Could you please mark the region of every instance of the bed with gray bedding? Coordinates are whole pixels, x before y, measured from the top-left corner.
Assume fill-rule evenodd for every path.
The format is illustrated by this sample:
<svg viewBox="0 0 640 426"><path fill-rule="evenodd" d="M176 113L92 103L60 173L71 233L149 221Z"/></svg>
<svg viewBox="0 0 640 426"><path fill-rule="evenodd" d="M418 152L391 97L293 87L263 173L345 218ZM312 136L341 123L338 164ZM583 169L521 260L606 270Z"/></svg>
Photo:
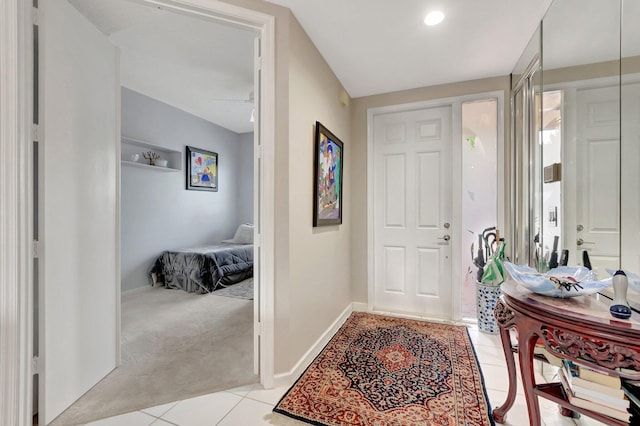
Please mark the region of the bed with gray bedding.
<svg viewBox="0 0 640 426"><path fill-rule="evenodd" d="M200 293L209 293L232 284L237 283L253 276L253 244L221 243L207 246L169 251L164 251L153 263L148 273L149 280L153 286L162 285L168 288L179 289L189 292Z"/></svg>

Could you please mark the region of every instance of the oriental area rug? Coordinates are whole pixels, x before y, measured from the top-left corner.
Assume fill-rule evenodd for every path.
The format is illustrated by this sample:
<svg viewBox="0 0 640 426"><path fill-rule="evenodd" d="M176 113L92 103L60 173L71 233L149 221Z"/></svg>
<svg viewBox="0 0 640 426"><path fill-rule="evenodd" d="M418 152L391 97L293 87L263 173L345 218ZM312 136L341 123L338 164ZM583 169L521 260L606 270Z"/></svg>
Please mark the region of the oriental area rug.
<svg viewBox="0 0 640 426"><path fill-rule="evenodd" d="M396 425L483 426L494 425L482 376L466 327L397 318L366 313L353 313L324 349L274 408L275 412L315 425Z"/></svg>

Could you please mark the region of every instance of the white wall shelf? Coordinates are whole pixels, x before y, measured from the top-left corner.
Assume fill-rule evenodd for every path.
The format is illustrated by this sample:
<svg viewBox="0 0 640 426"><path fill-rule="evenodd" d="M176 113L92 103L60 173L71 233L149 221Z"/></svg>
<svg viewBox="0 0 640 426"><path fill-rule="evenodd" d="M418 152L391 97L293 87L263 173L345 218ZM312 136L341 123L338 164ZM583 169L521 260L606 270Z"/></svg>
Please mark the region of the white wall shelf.
<svg viewBox="0 0 640 426"><path fill-rule="evenodd" d="M121 138L121 161L122 165L168 172L178 172L182 170L182 152L172 149L160 146L143 141L123 136ZM161 158L168 161L167 167L153 166L149 165L149 161L145 159L142 154L149 151L156 152ZM139 161L132 161L132 155L139 154Z"/></svg>

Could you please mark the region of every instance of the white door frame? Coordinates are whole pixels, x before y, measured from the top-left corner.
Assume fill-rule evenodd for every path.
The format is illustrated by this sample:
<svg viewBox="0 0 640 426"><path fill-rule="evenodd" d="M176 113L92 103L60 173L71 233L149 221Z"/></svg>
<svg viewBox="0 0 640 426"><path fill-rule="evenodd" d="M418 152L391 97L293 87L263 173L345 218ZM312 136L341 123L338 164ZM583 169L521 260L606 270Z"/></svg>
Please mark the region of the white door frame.
<svg viewBox="0 0 640 426"><path fill-rule="evenodd" d="M452 301L451 312L453 321L460 321L462 317L461 300L462 278L462 248L460 243L462 234L461 213L462 205L461 201L462 187L462 149L461 144L455 142L461 140L462 134L462 104L466 102L493 98L498 100L497 115L498 152L497 165L504 165L504 91L493 91L482 93L403 104L369 108L367 112L367 262L368 308L371 312L374 308L375 287L374 278L375 269L374 264L374 205L373 198L375 191L373 182L374 174L374 156L373 119L375 115L438 107L450 106L452 110L452 200L451 254L452 258L451 269ZM504 230L504 192L497 190L497 227ZM498 167L497 188L504 188L504 167ZM420 317L429 318L425 315Z"/></svg>
<svg viewBox="0 0 640 426"><path fill-rule="evenodd" d="M254 206L258 206L261 213L259 226L255 228L261 230L261 234L255 236L256 244L260 247L258 260L259 288L258 309L260 317L254 317L254 332L260 334L260 349L259 372L261 384L266 388L274 387L275 364L274 359L275 350L274 335L275 318L274 287L274 256L275 236L274 232L275 208L275 74L275 17L270 15L215 0L172 0L131 0L144 4L155 5L174 12L187 14L218 22L222 21L257 31L262 41L261 62L260 66L262 82L258 98L261 102L260 119L258 123L262 149L257 150L262 160L261 174L259 178L262 183L260 190L254 187Z"/></svg>
<svg viewBox="0 0 640 426"><path fill-rule="evenodd" d="M32 143L33 137L33 49L32 24L37 17L32 8L32 0L1 0L0 5L0 50L4 53L0 59L0 216L0 375L0 424L13 426L31 423L33 382L32 376L37 367L31 363L33 331L33 293L32 258L33 218ZM256 329L261 331L260 381L266 388L274 386L274 213L275 110L275 17L270 15L215 0L141 0L137 1L211 19L221 20L253 29L260 33L263 43L261 99L263 108L260 129L262 140L262 191L255 191L254 202L260 204L262 233L258 238L261 247L260 270L260 315Z"/></svg>
<svg viewBox="0 0 640 426"><path fill-rule="evenodd" d="M32 219L31 184L31 124L32 120L31 101L32 40L31 35L31 9L24 0L2 0L0 4L0 49L3 53L0 59L0 141L0 375L0 424L13 426L31 424L31 365L30 358L33 348L31 336L32 325L31 254Z"/></svg>

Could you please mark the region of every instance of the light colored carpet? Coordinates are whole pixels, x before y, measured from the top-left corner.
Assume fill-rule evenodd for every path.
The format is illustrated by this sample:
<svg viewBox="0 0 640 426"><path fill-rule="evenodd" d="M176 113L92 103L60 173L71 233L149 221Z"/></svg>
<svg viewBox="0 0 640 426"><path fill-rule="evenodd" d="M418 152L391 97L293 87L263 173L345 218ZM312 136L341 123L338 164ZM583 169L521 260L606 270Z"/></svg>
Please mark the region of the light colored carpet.
<svg viewBox="0 0 640 426"><path fill-rule="evenodd" d="M112 372L50 424L56 426L78 425L99 419L251 383L257 383L258 379L253 373L253 301L238 298L222 297L211 294L204 295L192 294L177 290L150 287L141 291L124 295L122 302L122 366Z"/></svg>
<svg viewBox="0 0 640 426"><path fill-rule="evenodd" d="M233 284L221 289L215 291L213 294L217 296L223 296L227 297L240 298L249 300L253 300L254 293L253 284L253 278L249 278L239 283Z"/></svg>

